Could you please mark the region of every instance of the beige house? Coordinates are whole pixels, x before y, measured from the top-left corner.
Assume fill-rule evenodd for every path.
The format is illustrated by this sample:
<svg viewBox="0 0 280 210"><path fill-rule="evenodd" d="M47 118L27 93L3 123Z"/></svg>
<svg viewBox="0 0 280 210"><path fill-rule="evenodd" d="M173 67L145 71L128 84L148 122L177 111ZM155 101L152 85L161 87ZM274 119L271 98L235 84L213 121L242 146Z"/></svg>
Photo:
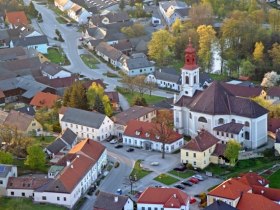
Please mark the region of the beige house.
<svg viewBox="0 0 280 210"><path fill-rule="evenodd" d="M198 168L203 169L209 165L210 163L219 164L224 164L225 162L224 157L224 153L226 146L225 144L220 144L218 139L207 131L205 130L201 130L196 137L191 140L182 148L181 149L181 161L182 163L191 164L194 168Z"/></svg>
<svg viewBox="0 0 280 210"><path fill-rule="evenodd" d="M4 114L6 112L0 111L2 114L0 114L0 116L4 116L6 118L0 120L3 124L12 128L16 128L19 132L30 135L33 134L37 136L43 133L43 128L41 124L36 120L34 116L31 116L27 114L12 110L10 113L6 114Z"/></svg>

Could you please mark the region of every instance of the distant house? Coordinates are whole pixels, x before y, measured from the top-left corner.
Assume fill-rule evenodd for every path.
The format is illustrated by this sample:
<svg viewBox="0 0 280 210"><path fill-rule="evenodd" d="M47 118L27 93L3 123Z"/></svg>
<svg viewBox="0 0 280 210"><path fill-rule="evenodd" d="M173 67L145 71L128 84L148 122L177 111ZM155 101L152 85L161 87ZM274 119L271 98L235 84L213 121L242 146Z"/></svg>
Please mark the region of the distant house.
<svg viewBox="0 0 280 210"><path fill-rule="evenodd" d="M137 210L151 209L155 209L168 210L170 209L175 210L189 210L190 206L189 201L190 199L188 195L184 192L183 191L176 188L162 188L148 187L140 196L138 200L137 201Z"/></svg>
<svg viewBox="0 0 280 210"><path fill-rule="evenodd" d="M30 103L30 105L31 105L37 109L44 108L49 108L47 109L53 108L55 104L60 98L58 95L55 95L50 93L38 92L33 98Z"/></svg>
<svg viewBox="0 0 280 210"><path fill-rule="evenodd" d="M132 42L131 44L130 40L124 39L126 40L119 40L118 43L113 44L112 46L123 53L123 54L128 55L130 55L132 53L133 47Z"/></svg>
<svg viewBox="0 0 280 210"><path fill-rule="evenodd" d="M129 121L125 130L123 134L123 144L130 146L142 148L146 150L162 151L162 149L163 145L159 135L158 136L154 128L156 125L155 123L136 121L138 120L133 120ZM167 153L171 153L179 149L183 146L184 142L183 136L174 131L170 131L171 135L166 139L165 140L165 152ZM165 128L168 129L170 128Z"/></svg>
<svg viewBox="0 0 280 210"><path fill-rule="evenodd" d="M113 134L114 124L112 120L105 115L101 114L97 112L86 111L84 110L73 108L66 108L65 112L59 114L59 120L62 130L69 128L81 138L87 138L94 139L100 141L102 141L109 137L109 136Z"/></svg>
<svg viewBox="0 0 280 210"><path fill-rule="evenodd" d="M94 210L133 210L134 204L134 202L127 196L113 194L101 191L98 195L94 204L93 209Z"/></svg>
<svg viewBox="0 0 280 210"><path fill-rule="evenodd" d="M121 67L124 73L128 75L129 76L135 76L143 74L148 74L154 72L155 68L154 63L150 62L144 53L139 53L137 54L131 55L130 57L126 56L125 55L120 58Z"/></svg>
<svg viewBox="0 0 280 210"><path fill-rule="evenodd" d="M267 92L267 96L266 97L267 99L272 101L275 102L280 100L280 87L276 86L269 88Z"/></svg>
<svg viewBox="0 0 280 210"><path fill-rule="evenodd" d="M191 164L194 168L198 168L203 169L209 165L210 163L219 164L224 164L225 162L224 157L224 153L226 148L226 144L221 144L219 143L219 139L215 137L207 131L205 130L201 130L196 137L187 142L186 145L181 148L181 162L187 164Z"/></svg>
<svg viewBox="0 0 280 210"><path fill-rule="evenodd" d="M32 106L28 105L26 105L26 106L15 109L15 111L20 111L18 112L24 113L31 116L35 116L35 112L36 113L34 108Z"/></svg>
<svg viewBox="0 0 280 210"><path fill-rule="evenodd" d="M189 8L190 8L187 4L181 1L173 0L171 1L163 1L159 2L159 7L160 11L164 18L167 24L167 25L171 26L175 21L177 19L181 19L179 20L184 21L188 19Z"/></svg>
<svg viewBox="0 0 280 210"><path fill-rule="evenodd" d="M79 5L74 3L67 11L68 16L73 19L80 24L86 24L88 22L88 18L92 16L91 15L86 9Z"/></svg>
<svg viewBox="0 0 280 210"><path fill-rule="evenodd" d="M6 12L5 17L5 21L8 23L10 28L12 28L14 26L23 25L27 26L29 23L28 19L24 11L15 11L13 12Z"/></svg>
<svg viewBox="0 0 280 210"><path fill-rule="evenodd" d="M14 48L3 48L1 49L0 47L0 61L5 61L3 62L7 61L16 60L26 59L28 57L27 53L23 47L16 47Z"/></svg>
<svg viewBox="0 0 280 210"><path fill-rule="evenodd" d="M18 131L27 134L31 135L29 134L41 135L43 130L43 128L41 124L36 120L34 116L31 116L24 113L17 111L12 110L7 114L6 115L4 111L0 111L0 112L4 114L4 118L2 119L0 119L3 123L3 124L12 128L16 128Z"/></svg>
<svg viewBox="0 0 280 210"><path fill-rule="evenodd" d="M68 0L55 0L54 3L55 6L59 8L59 10L64 11L62 12L69 10L73 4L74 3Z"/></svg>
<svg viewBox="0 0 280 210"><path fill-rule="evenodd" d="M8 181L10 177L17 177L17 167L12 165L0 164L0 196L6 195L6 188L8 184Z"/></svg>
<svg viewBox="0 0 280 210"><path fill-rule="evenodd" d="M151 107L133 106L128 109L113 116L112 119L114 122L114 134L119 137L122 137L123 134L127 125L130 120L137 120L145 122L151 122L153 118L155 118L157 115L156 109Z"/></svg>
<svg viewBox="0 0 280 210"><path fill-rule="evenodd" d="M41 68L42 74L50 79L61 78L71 77L71 72L70 72L59 65L52 63L48 62L44 62L43 64L42 62Z"/></svg>
<svg viewBox="0 0 280 210"><path fill-rule="evenodd" d="M120 111L120 105L119 96L118 92L114 91L106 91L105 93L109 98L112 106L114 110L118 111L119 109Z"/></svg>
<svg viewBox="0 0 280 210"><path fill-rule="evenodd" d="M103 14L93 15L90 20L89 23L90 26L100 26L107 25L119 22L123 22L130 21L130 19L128 13L124 11L121 11L117 12L109 12L105 14Z"/></svg>

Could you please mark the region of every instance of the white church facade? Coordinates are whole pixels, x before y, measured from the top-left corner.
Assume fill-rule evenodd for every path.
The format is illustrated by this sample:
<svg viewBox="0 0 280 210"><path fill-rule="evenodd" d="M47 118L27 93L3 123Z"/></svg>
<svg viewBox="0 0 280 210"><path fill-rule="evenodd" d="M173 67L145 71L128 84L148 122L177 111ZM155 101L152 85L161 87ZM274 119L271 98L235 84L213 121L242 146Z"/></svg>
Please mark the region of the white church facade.
<svg viewBox="0 0 280 210"><path fill-rule="evenodd" d="M199 68L196 63L196 53L190 42L185 51L185 66L181 69L182 83L182 87L179 96L174 97L174 127L179 133L195 137L198 133L199 130L204 129L206 130L221 140L221 143L225 143L230 139L234 139L240 142L244 147L254 149L259 147L267 142L267 119L268 111L257 103L248 98L237 97L233 95L218 82L214 81L208 88L204 90L199 85Z"/></svg>

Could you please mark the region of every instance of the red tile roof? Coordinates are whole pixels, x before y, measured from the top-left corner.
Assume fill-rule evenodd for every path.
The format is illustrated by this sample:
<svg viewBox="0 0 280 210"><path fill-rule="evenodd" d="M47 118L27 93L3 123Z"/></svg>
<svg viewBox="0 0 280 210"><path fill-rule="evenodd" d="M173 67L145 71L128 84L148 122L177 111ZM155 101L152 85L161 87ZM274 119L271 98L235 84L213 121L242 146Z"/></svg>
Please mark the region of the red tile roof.
<svg viewBox="0 0 280 210"><path fill-rule="evenodd" d="M60 96L49 93L42 92L38 92L33 98L30 103L30 105L35 106L39 108L45 107L50 108L52 108L55 104L55 103L60 97Z"/></svg>
<svg viewBox="0 0 280 210"><path fill-rule="evenodd" d="M237 209L242 210L280 210L280 205L268 199L261 195L249 193L243 193L243 194L237 205Z"/></svg>
<svg viewBox="0 0 280 210"><path fill-rule="evenodd" d="M219 139L218 139L207 131L205 130L201 130L198 135L186 144L183 148L187 150L197 151L202 152L208 149L219 142Z"/></svg>
<svg viewBox="0 0 280 210"><path fill-rule="evenodd" d="M40 187L49 182L50 182L51 179L44 178L28 177L10 177L8 181L7 188L8 189L27 189L34 190Z"/></svg>
<svg viewBox="0 0 280 210"><path fill-rule="evenodd" d="M102 80L101 79L97 79L95 80L91 80L84 82L83 83L83 87L87 89L93 84L91 83L96 83L100 85L105 89L106 87Z"/></svg>
<svg viewBox="0 0 280 210"><path fill-rule="evenodd" d="M28 128L31 123L34 119L34 116L31 116L27 114L23 113L22 113L18 111L11 110L11 111L6 118L4 122L5 125L10 126L16 128L20 131L27 131Z"/></svg>
<svg viewBox="0 0 280 210"><path fill-rule="evenodd" d="M36 77L35 80L39 82L54 88L62 88L69 87L78 79L77 75L71 75L73 76L62 78L58 78L50 79L47 77Z"/></svg>
<svg viewBox="0 0 280 210"><path fill-rule="evenodd" d="M261 195L273 201L280 202L280 189L271 188L260 186L253 186L252 188L253 193Z"/></svg>
<svg viewBox="0 0 280 210"><path fill-rule="evenodd" d="M254 172L249 172L243 175L239 178L237 179L243 183L248 185L252 187L253 186L265 186L269 184L269 181L264 178L256 173Z"/></svg>
<svg viewBox="0 0 280 210"><path fill-rule="evenodd" d="M119 103L119 97L118 92L114 91L107 91L109 92L106 91L105 93L109 98L112 104L113 103Z"/></svg>
<svg viewBox="0 0 280 210"><path fill-rule="evenodd" d="M0 98L5 98L5 95L3 91L1 89L0 91Z"/></svg>
<svg viewBox="0 0 280 210"><path fill-rule="evenodd" d="M208 195L224 198L232 200L234 200L238 198L243 194L241 193L246 193L251 190L251 187L233 178L232 178L225 181L215 188L208 193Z"/></svg>
<svg viewBox="0 0 280 210"><path fill-rule="evenodd" d="M148 204L160 204L164 205L164 208L179 208L183 205L187 204L189 199L188 195L184 192L178 189L174 188L162 188L148 187L141 195L138 200L137 203Z"/></svg>
<svg viewBox="0 0 280 210"><path fill-rule="evenodd" d="M29 24L29 22L24 11L16 11L14 12L7 12L6 15L6 21L11 24L18 25L20 24L27 25Z"/></svg>
<svg viewBox="0 0 280 210"><path fill-rule="evenodd" d="M156 124L155 123L145 122L134 120L130 120L132 121L129 121L123 135L126 136L135 137L139 138L153 141L160 142L161 140L157 138L155 128ZM171 143L175 142L183 137L182 135L174 131L173 130L169 138L170 139L167 139L166 143ZM138 133L139 131L139 135L137 135Z"/></svg>
<svg viewBox="0 0 280 210"><path fill-rule="evenodd" d="M275 133L278 128L280 128L280 118L271 118L269 119L268 120L268 131L270 131L274 133Z"/></svg>
<svg viewBox="0 0 280 210"><path fill-rule="evenodd" d="M262 88L260 87L250 87L238 85L231 84L225 83L221 83L222 86L232 94L235 96L246 97L253 97L260 96L262 91Z"/></svg>

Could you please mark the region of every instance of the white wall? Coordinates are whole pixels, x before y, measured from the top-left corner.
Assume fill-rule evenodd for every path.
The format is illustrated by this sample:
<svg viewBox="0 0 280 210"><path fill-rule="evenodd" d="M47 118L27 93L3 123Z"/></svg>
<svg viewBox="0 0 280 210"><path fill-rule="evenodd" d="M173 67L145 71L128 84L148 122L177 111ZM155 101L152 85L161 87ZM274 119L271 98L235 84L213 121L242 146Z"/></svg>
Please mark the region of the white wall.
<svg viewBox="0 0 280 210"><path fill-rule="evenodd" d="M7 189L7 196L10 197L24 197L26 198L33 197L34 190L32 189ZM12 191L15 194L13 195L12 196Z"/></svg>
<svg viewBox="0 0 280 210"><path fill-rule="evenodd" d="M9 177L17 177L17 168L16 166L12 166L11 170L7 175L6 177L0 177L0 180L4 183L0 184L0 187L6 188L7 186L8 181ZM0 164L4 166L6 165L2 164Z"/></svg>
<svg viewBox="0 0 280 210"><path fill-rule="evenodd" d="M71 75L71 73L63 70L60 71L56 74L55 75L51 75L43 71L42 72L43 76L47 76L49 79L62 78L70 77Z"/></svg>
<svg viewBox="0 0 280 210"><path fill-rule="evenodd" d="M186 205L182 206L179 208L164 208L163 204L147 204L137 203L137 210L149 210L148 209L150 206L151 210L154 210L156 208L159 210L163 209L166 210L189 210L189 201ZM143 208L144 206L144 209Z"/></svg>

